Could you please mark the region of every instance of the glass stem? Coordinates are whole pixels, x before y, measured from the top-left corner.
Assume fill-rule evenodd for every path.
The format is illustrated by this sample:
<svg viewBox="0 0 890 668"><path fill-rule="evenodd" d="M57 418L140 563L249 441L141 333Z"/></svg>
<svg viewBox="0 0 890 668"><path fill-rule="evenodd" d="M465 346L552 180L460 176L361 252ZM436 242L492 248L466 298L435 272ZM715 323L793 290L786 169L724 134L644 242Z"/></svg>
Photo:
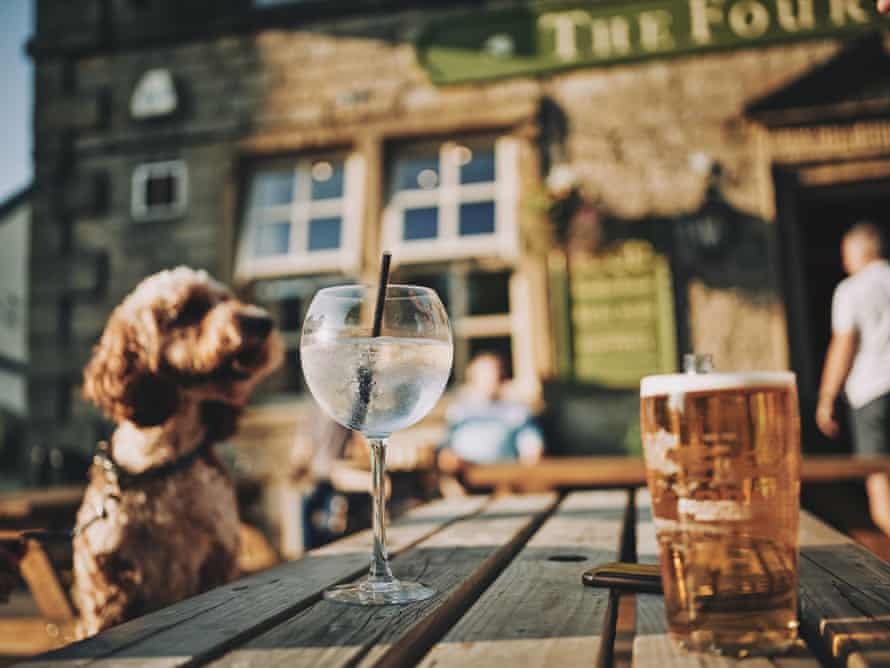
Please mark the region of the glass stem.
<svg viewBox="0 0 890 668"><path fill-rule="evenodd" d="M394 581L389 565L386 544L386 532L385 525L386 517L385 472L386 465L385 458L387 439L383 438L370 438L373 511L372 523L373 527L373 551L371 560L369 581L373 583L384 583Z"/></svg>

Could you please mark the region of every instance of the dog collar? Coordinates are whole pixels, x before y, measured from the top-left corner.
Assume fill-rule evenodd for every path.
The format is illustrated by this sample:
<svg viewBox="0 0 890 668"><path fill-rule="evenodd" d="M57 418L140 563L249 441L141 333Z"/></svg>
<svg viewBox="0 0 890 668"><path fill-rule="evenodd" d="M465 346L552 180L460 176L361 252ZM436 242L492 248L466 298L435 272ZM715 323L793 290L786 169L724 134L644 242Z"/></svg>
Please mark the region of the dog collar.
<svg viewBox="0 0 890 668"><path fill-rule="evenodd" d="M158 479L188 468L210 447L211 443L207 440L190 452L170 462L147 469L139 473L132 473L122 468L113 458L110 451L110 444L106 441L99 441L94 457L94 462L101 467L107 483L116 484L122 489L146 481Z"/></svg>

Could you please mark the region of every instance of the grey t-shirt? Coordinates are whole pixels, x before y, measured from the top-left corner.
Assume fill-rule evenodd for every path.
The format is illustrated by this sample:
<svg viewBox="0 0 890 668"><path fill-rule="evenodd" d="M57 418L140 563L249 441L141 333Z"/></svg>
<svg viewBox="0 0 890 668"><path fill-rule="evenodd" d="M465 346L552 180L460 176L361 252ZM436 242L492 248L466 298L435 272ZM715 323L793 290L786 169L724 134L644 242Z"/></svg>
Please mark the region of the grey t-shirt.
<svg viewBox="0 0 890 668"><path fill-rule="evenodd" d="M875 260L859 272L843 280L835 289L832 306L832 328L835 333L849 333L855 331L858 335L858 348L851 371L844 387L849 403L855 408L859 408L890 391L890 264L885 260Z"/></svg>

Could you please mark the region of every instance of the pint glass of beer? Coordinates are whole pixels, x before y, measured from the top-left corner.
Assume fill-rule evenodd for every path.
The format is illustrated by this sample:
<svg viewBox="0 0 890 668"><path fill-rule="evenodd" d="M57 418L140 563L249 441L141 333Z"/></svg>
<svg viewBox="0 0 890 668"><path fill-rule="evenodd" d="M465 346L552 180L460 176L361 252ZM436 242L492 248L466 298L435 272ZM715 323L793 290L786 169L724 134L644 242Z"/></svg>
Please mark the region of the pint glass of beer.
<svg viewBox="0 0 890 668"><path fill-rule="evenodd" d="M754 372L746 373L691 373L645 377L641 384L641 430L658 544L669 633L681 646L694 651L715 651L735 656L776 654L790 647L797 634L798 538L800 475L799 415L794 373Z"/></svg>

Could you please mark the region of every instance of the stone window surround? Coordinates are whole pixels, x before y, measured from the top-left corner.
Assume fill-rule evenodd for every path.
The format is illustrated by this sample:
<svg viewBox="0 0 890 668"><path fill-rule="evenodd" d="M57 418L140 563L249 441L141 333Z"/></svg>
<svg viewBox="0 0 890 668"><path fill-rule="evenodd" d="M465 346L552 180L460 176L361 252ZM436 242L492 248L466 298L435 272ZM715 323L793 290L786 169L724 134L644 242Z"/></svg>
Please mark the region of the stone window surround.
<svg viewBox="0 0 890 668"><path fill-rule="evenodd" d="M189 190L188 172L186 163L182 160L169 160L141 164L134 168L131 179L131 215L134 220L144 222L174 219L184 214L188 206ZM171 177L175 180L174 199L167 205L149 205L147 198L147 185L151 178Z"/></svg>

